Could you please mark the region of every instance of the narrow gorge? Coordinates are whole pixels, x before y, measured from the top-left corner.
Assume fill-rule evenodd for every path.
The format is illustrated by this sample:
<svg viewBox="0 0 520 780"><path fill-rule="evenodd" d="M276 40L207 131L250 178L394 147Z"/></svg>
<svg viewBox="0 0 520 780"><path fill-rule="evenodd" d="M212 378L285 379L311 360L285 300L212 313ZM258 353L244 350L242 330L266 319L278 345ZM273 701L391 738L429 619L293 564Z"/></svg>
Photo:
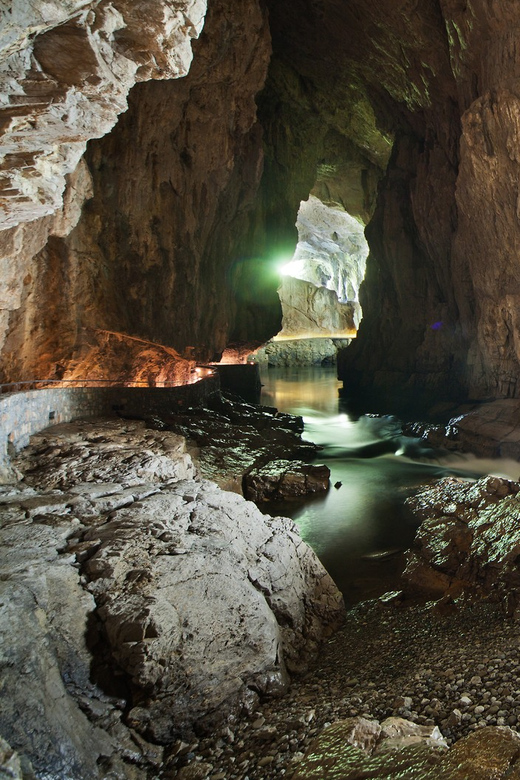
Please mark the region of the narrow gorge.
<svg viewBox="0 0 520 780"><path fill-rule="evenodd" d="M0 777L30 780L245 780L380 777L483 779L517 777L520 761L520 671L517 667L520 561L518 475L432 474L400 491L400 505L416 536L404 556L399 588L356 605L343 593L290 519L266 512L266 503L342 491L297 417L221 392L240 380L257 387L259 366L334 365L342 383L340 410L389 429L343 457L474 455L520 462L520 10L513 0L94 0L15 0L0 4L0 523L2 558L0 581Z"/></svg>

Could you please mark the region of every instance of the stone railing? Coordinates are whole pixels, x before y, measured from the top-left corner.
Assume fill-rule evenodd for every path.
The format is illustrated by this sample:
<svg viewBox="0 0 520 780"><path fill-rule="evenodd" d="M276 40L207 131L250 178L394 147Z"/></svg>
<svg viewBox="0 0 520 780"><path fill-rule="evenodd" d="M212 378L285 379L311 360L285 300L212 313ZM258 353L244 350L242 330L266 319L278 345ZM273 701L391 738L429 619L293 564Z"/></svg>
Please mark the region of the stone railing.
<svg viewBox="0 0 520 780"><path fill-rule="evenodd" d="M138 418L154 415L164 415L202 401L211 393L219 389L220 385L218 374L211 374L194 383L167 387L121 387L109 386L55 387L23 390L25 383L2 386L3 390L19 390L15 392L3 392L0 396L0 482L10 481L13 476L9 458L29 442L30 436L52 425L86 417L123 415Z"/></svg>

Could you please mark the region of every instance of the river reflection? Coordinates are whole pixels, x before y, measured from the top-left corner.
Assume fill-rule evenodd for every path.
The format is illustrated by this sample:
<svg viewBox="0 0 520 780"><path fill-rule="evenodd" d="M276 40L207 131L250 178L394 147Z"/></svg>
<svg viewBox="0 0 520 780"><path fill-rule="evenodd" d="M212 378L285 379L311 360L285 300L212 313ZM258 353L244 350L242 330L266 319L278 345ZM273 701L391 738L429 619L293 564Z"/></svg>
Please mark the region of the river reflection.
<svg viewBox="0 0 520 780"><path fill-rule="evenodd" d="M313 368L277 368L263 369L261 375L263 387L261 402L286 412L303 415L305 423L305 438L325 446L319 461L327 464L331 471L331 487L326 495L302 501L273 502L264 508L270 513L292 517L298 525L303 538L312 546L350 604L400 587L399 577L404 561L403 551L411 545L415 532L415 525L403 506L408 488L451 474L472 477L492 471L518 480L520 466L518 462L494 461L455 457L429 462L417 461L391 453L369 458L351 457L349 450L381 440L381 433L362 420L358 423L339 411L338 383L335 367Z"/></svg>

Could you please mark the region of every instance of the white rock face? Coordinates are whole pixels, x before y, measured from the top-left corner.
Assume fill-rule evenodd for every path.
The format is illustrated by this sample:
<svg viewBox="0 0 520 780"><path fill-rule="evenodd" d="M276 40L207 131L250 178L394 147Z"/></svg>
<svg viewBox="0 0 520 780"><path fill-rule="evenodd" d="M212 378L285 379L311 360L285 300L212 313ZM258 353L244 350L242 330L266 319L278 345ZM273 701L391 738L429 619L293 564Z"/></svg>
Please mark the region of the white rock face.
<svg viewBox="0 0 520 780"><path fill-rule="evenodd" d="M282 306L282 329L277 338L297 338L301 339L312 338L348 338L354 336L356 331L356 306L349 303L340 303L334 291L299 279L285 276L279 289L279 293Z"/></svg>
<svg viewBox="0 0 520 780"><path fill-rule="evenodd" d="M37 436L16 463L25 476L24 482L0 488L0 673L5 706L0 707L0 737L42 777L144 778L152 754L160 764L163 749L146 741L165 743L196 728L211 731L256 705L259 692L282 693L290 672L303 670L323 639L343 618L342 597L310 548L302 541L290 519L265 517L253 504L206 481L197 481L183 438L168 432L147 430L141 422L108 420L59 425Z"/></svg>
<svg viewBox="0 0 520 780"><path fill-rule="evenodd" d="M103 136L113 127L119 114L126 109L128 92L136 81L179 77L187 74L191 61L191 41L202 29L206 8L206 0L185 0L173 3L156 0L115 0L111 2L27 2L17 1L0 16L0 96L1 130L0 187L2 198L0 210L0 230L50 214L60 207L66 175L74 171L84 151L87 140Z"/></svg>
<svg viewBox="0 0 520 780"><path fill-rule="evenodd" d="M339 208L326 205L317 198L311 195L308 200L301 203L297 221L299 241L293 258L285 267L285 272L289 276L309 282L318 287L324 287L335 292L340 303L353 302L358 301L359 287L364 278L368 246L365 238L363 225L345 211Z"/></svg>

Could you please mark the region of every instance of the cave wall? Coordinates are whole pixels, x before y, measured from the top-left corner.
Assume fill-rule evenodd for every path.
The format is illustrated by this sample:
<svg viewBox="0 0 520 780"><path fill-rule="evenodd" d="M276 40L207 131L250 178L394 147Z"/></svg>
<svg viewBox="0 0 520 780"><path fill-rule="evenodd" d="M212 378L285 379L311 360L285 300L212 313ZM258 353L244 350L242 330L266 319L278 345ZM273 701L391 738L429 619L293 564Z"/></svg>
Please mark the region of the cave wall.
<svg viewBox="0 0 520 780"><path fill-rule="evenodd" d="M24 240L25 253L11 264L14 277L25 263L25 285L17 289L18 299L11 303L2 362L2 377L12 380L34 376L79 375L97 376L118 371L100 358L99 330L108 330L171 346L191 356L209 360L236 338L257 346L280 328L281 311L276 289L278 278L264 262L265 253L251 210L263 168L262 130L256 119L255 96L264 84L271 50L266 14L256 0L233 3L212 2L202 35L195 45L195 62L187 78L139 83L130 94L129 107L112 133L90 144L81 168L86 184L81 193L75 184L78 174L70 174L67 192L74 191L76 196L65 200L86 207L58 231L48 224L33 248ZM29 234L34 236L39 221L31 223Z"/></svg>
<svg viewBox="0 0 520 780"><path fill-rule="evenodd" d="M270 55L270 39L266 16L256 0L234 2L216 0L210 5L201 39L194 44L195 57L189 75L182 80L136 85L129 99L129 109L109 136L88 146L87 160L93 179L94 197L85 208L82 220L66 242L66 251L72 265L79 265L82 256L96 257L95 274L103 268L104 277L96 286L90 312L82 319L88 327L102 326L168 344L183 352L189 348L199 359L209 359L224 348L235 331L248 338L248 320L257 318L257 310L263 311L266 333L278 322L279 307L273 287L262 279L257 247L253 247L250 210L263 169L262 131L256 120L255 94L263 87ZM237 281L240 275L258 280L252 292ZM263 334L261 326L256 339L259 344Z"/></svg>
<svg viewBox="0 0 520 780"><path fill-rule="evenodd" d="M82 158L88 140L107 134L127 107L127 95L136 82L151 79L175 79L187 74L192 58L191 42L201 31L206 10L206 0L181 0L173 6L155 0L100 2L77 0L41 2L5 4L0 11L0 274L2 281L0 297L0 378L10 380L52 375L52 366L69 355L82 322L76 315L64 320L63 311L76 313L90 304L84 292L90 285L89 277L79 282L85 264L93 263L86 252L79 268L65 265L59 239L68 235L78 221L84 201L92 195L91 178Z"/></svg>
<svg viewBox="0 0 520 780"><path fill-rule="evenodd" d="M440 397L465 398L516 397L520 371L516 306L518 295L517 269L518 261L518 69L517 44L520 15L509 2L440 2L439 35L443 29L451 74L443 77L445 89L412 111L399 110L397 138L387 175L380 190L376 214L367 234L371 247L362 299L365 317L357 341L343 357L342 379L374 394L379 403L422 396L429 403Z"/></svg>
<svg viewBox="0 0 520 780"><path fill-rule="evenodd" d="M70 173L59 230L51 216L30 223L29 238L38 235L38 242L15 234L21 253L9 263L17 280L16 295L7 307L1 377L12 380L34 377L119 376L125 360L104 354L99 331L120 333L169 346L191 358L214 359L231 343L248 352L279 331L281 322L277 267L280 256L292 254L297 240L295 219L300 201L318 186L322 198L366 217L373 209L380 159L388 153L388 141L369 156L327 122L306 94L306 84L291 66L271 56L271 34L266 10L260 0L214 0L208 10L202 35L193 45L194 61L187 77L136 84L128 99L128 108L110 134L91 142L77 172ZM374 114L367 103L356 122L376 137Z"/></svg>
<svg viewBox="0 0 520 780"><path fill-rule="evenodd" d="M2 355L2 377L14 379L81 363L95 343L95 329L107 329L167 345L191 357L212 358L233 342L255 346L280 330L275 261L295 248L297 205L311 192L329 205L345 208L365 221L371 249L361 296L364 315L357 340L345 353L340 371L349 385L385 397L407 393L482 398L518 395L520 368L518 253L519 73L517 46L520 12L507 0L383 0L375 6L364 0L295 0L284 4L269 0L212 0L188 77L172 80L188 71L192 38L199 33L205 8L196 0L175 6L177 17L165 25L162 3L89 3L44 4L49 18L30 14L5 28L2 72L8 101L1 107L6 154L0 169L4 231L0 236L3 276L0 329L7 336ZM85 159L76 167L87 138L92 137Z"/></svg>

